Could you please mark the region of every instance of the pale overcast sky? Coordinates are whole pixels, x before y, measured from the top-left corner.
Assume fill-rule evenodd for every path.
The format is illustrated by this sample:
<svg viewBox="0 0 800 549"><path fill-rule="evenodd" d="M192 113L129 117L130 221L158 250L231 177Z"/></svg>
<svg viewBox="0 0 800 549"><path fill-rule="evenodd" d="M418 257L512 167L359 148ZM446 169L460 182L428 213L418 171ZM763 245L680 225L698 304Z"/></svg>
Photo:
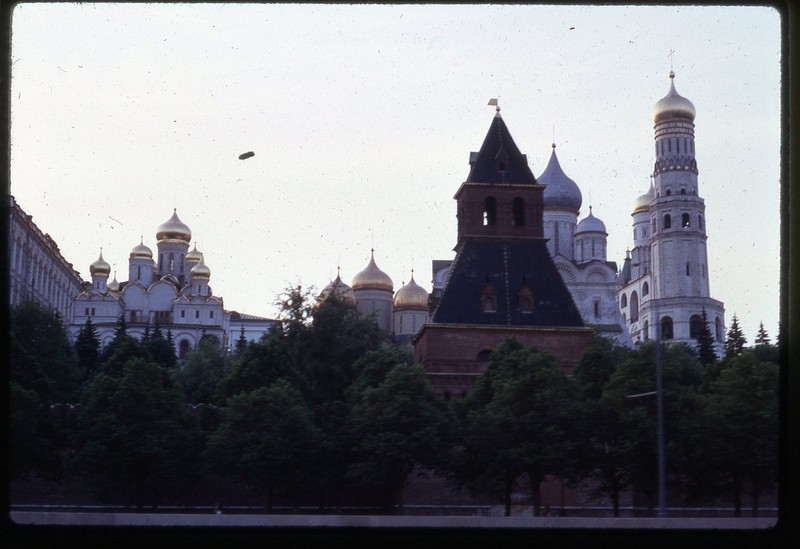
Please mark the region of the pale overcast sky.
<svg viewBox="0 0 800 549"><path fill-rule="evenodd" d="M454 193L467 176L469 153L479 149L495 111L486 101L499 96L502 117L536 177L545 169L554 140L561 166L583 191L582 220L590 205L608 229L608 259L621 263L632 242L631 205L648 187L654 158L652 106L668 92L671 62L678 92L695 103L699 191L706 205L711 296L724 302L728 326L735 312L751 344L761 320L774 339L779 315L780 15L766 7L600 7L520 6L91 4L78 4L20 4L13 11L11 105L11 192L42 230L50 234L84 278L101 250L121 281L127 279L127 254L140 240L156 251L155 230L176 208L212 271L211 286L230 310L273 317L277 293L296 282L322 289L336 274L337 264L346 283L367 264L373 245L377 264L400 286L415 268L415 280L430 291L431 259L452 259L456 233ZM238 160L248 150L256 156Z"/></svg>

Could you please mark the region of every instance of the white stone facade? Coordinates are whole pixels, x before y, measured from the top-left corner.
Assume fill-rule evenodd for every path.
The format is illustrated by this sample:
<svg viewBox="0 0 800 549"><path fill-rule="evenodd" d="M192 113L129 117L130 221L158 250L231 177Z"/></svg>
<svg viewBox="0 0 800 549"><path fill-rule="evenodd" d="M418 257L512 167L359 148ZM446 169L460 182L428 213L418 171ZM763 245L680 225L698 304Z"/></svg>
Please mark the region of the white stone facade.
<svg viewBox="0 0 800 549"><path fill-rule="evenodd" d="M22 210L13 197L8 196L9 213L8 244L9 278L9 305L15 306L28 301L37 301L42 305L57 312L66 323L69 319L73 297L81 290L82 284L81 276L61 254L58 246L49 234L45 233L33 222L33 218Z"/></svg>
<svg viewBox="0 0 800 549"><path fill-rule="evenodd" d="M102 347L107 345L114 337L120 317L125 317L128 333L140 340L148 327L152 330L157 323L164 336L170 333L179 359L196 347L203 336L214 337L224 349L233 349L244 327L246 340L255 341L268 332L275 321L267 318L225 311L222 297L215 296L209 284L211 272L205 263L203 254L195 249L189 251L191 232L175 215L160 226L157 233L157 263L150 248L141 243L133 248L129 256L128 281L108 281L110 268L102 256L89 267L92 278L75 297L68 329L73 339L90 317L97 330Z"/></svg>
<svg viewBox="0 0 800 549"><path fill-rule="evenodd" d="M705 310L710 330L717 343L717 357L722 355L725 335L723 303L710 297L709 271L706 244L705 202L699 195L697 166L694 143L694 108L690 101L678 95L672 82L669 94L658 102L654 111L655 159L652 188L634 203L633 223L634 229L634 247L625 262L619 305L633 341L645 341L657 338L695 345Z"/></svg>

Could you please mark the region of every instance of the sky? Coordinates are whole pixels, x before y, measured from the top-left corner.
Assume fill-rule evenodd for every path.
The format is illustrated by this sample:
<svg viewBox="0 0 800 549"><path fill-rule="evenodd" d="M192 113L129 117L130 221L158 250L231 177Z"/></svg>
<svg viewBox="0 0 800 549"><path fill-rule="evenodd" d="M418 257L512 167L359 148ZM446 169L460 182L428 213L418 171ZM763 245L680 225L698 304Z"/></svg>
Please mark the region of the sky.
<svg viewBox="0 0 800 549"><path fill-rule="evenodd" d="M670 68L679 93L693 102L700 197L705 199L711 296L725 303L727 325L735 313L750 344L761 322L775 340L779 318L780 192L780 13L768 7L639 7L503 5L43 4L17 4L12 15L10 192L86 280L101 250L120 281L126 280L129 251L142 240L156 252L155 229L176 210L211 270L211 287L227 309L262 316L276 316L275 300L284 289L297 283L322 290L338 273L347 284L367 265L373 248L377 265L393 279L396 290L411 277L430 291L432 259L453 259L456 235L455 192L469 173L469 152L479 150L495 112L487 100L498 97L502 117L537 178L548 163L553 142L564 171L583 191L582 220L591 205L608 230L608 258L620 264L632 244L632 201L648 189L654 158L652 106L668 92Z"/></svg>

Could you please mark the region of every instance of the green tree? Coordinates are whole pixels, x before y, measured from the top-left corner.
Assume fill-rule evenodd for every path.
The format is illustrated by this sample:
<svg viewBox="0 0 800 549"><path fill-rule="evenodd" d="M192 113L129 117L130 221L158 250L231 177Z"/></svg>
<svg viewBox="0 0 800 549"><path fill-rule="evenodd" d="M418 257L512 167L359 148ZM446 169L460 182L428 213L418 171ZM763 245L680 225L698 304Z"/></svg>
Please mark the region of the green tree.
<svg viewBox="0 0 800 549"><path fill-rule="evenodd" d="M9 448L8 473L11 480L27 480L35 473L47 479L59 479L61 475L61 464L58 452L59 439L49 405L43 401L37 391L25 388L12 381L10 385L9 398Z"/></svg>
<svg viewBox="0 0 800 549"><path fill-rule="evenodd" d="M246 348L247 344L247 340L245 336L244 326L242 326L240 330L240 334L237 340L235 350L235 354L238 358L243 354Z"/></svg>
<svg viewBox="0 0 800 549"><path fill-rule="evenodd" d="M186 354L183 366L176 374L178 380L185 390L188 402L195 404L204 403L223 404L215 398L219 386L222 381L229 373L230 368L229 357L222 351L217 343L206 339L200 341L197 348Z"/></svg>
<svg viewBox="0 0 800 549"><path fill-rule="evenodd" d="M753 516L759 512L759 497L765 492L774 488L778 472L778 403L779 369L777 364L759 361L755 351L747 350L727 362L718 379L711 384L711 391L707 398L711 423L708 437L714 441L714 447L706 457L710 464L702 473L705 477L705 482L714 482L733 498L736 515L740 517L743 494L748 493L752 496Z"/></svg>
<svg viewBox="0 0 800 549"><path fill-rule="evenodd" d="M630 353L628 349L615 346L606 338L596 336L592 345L582 355L573 371L573 376L578 388L580 406L577 414L579 435L575 438L579 442L578 457L578 478L588 478L593 480L589 494L593 498L610 497L615 517L620 515L620 495L630 486L631 478L627 456L630 443L629 436L631 426L621 420L625 408L623 400L609 396L605 390L617 367L627 359Z"/></svg>
<svg viewBox="0 0 800 549"><path fill-rule="evenodd" d="M312 414L299 391L284 379L279 379L269 386L238 394L229 400L224 419L218 431L210 437L204 457L215 471L231 473L252 486L262 495L266 512L271 512L276 496L288 496L294 500L297 493L309 483L309 473L319 456L321 434L312 419Z"/></svg>
<svg viewBox="0 0 800 549"><path fill-rule="evenodd" d="M223 403L229 398L243 392L250 392L270 385L279 379L285 379L304 394L308 394L308 382L304 376L294 364L289 346L285 338L274 334L259 341L250 343L245 349L242 355L235 360L228 375L220 382L216 402Z"/></svg>
<svg viewBox="0 0 800 549"><path fill-rule="evenodd" d="M747 342L739 326L737 316L734 314L731 325L727 333L725 345L725 358L729 358L741 355L745 348Z"/></svg>
<svg viewBox="0 0 800 549"><path fill-rule="evenodd" d="M362 382L350 394L354 401L351 414L353 438L353 460L348 470L348 476L356 485L369 488L381 504L390 509L401 501L401 496L409 475L417 465L433 468L441 463L445 405L434 393L427 379L424 368L401 363L393 365L380 380L377 375L386 363L387 353L381 356L367 354L361 362L375 361L364 368Z"/></svg>
<svg viewBox="0 0 800 549"><path fill-rule="evenodd" d="M155 507L165 495L179 496L198 478L197 455L200 451L199 440L194 433L181 388L175 381L171 371L146 358L131 356L119 367L103 367L83 393L76 421L76 431L72 450L71 471L96 489L101 498L111 500L123 496L141 510L148 501Z"/></svg>
<svg viewBox="0 0 800 549"><path fill-rule="evenodd" d="M306 352L302 362L296 364L301 365L310 382L313 402L320 403L343 399L346 388L356 379L356 373L352 365L365 353L377 349L387 341L386 336L372 319L361 318L353 303L334 295L313 307L313 320L302 343Z"/></svg>
<svg viewBox="0 0 800 549"><path fill-rule="evenodd" d="M11 374L11 381L17 381L23 388L32 389L20 380L30 375L22 369L29 367L35 369L34 378L42 375L49 380L47 393L40 393L40 397L48 404L60 402L76 402L82 376L73 348L69 341L66 330L58 313L43 307L36 302L27 302L10 309L10 325L12 335L27 355L27 359L15 364L12 355Z"/></svg>
<svg viewBox="0 0 800 549"><path fill-rule="evenodd" d="M96 373L100 363L100 344L97 330L91 320L91 318L87 318L86 322L77 335L74 346L78 360L78 364L85 370L84 378L89 379Z"/></svg>
<svg viewBox="0 0 800 549"><path fill-rule="evenodd" d="M454 476L474 493L503 494L506 515L510 515L511 493L515 483L524 475L529 483L535 516L541 515L540 486L548 475L561 478L576 468L573 442L576 387L558 366L558 360L551 354L533 347L525 348L515 339L509 339L493 354L487 370L467 396L459 414L462 418L461 439L454 452Z"/></svg>
<svg viewBox="0 0 800 549"><path fill-rule="evenodd" d="M163 335L159 323L156 322L152 333L148 339L142 341L143 346L150 354L153 360L164 367L171 368L177 366L177 360L174 347Z"/></svg>
<svg viewBox="0 0 800 549"><path fill-rule="evenodd" d="M759 346L760 345L769 345L771 340L770 339L768 333L765 328L762 321L759 326L758 334L755 340L755 345Z"/></svg>
<svg viewBox="0 0 800 549"><path fill-rule="evenodd" d="M610 399L609 405L615 406L618 411L618 420L623 427L624 434L610 450L616 452L618 458L627 464L627 474L634 489L643 494L647 499L651 513L654 509L658 485L657 462L656 371L656 342L649 342L632 351L628 359L619 365L604 391L604 398ZM662 345L661 353L663 380L664 424L668 481L667 491L678 486L676 478L686 466L687 457L695 452L692 443L697 441L698 427L696 418L701 417L702 403L699 396L705 381L704 369L690 348L682 344Z"/></svg>
<svg viewBox="0 0 800 549"><path fill-rule="evenodd" d="M714 347L714 339L709 327L707 315L705 308L703 308L702 313L700 331L697 338L698 345L697 349L699 361L706 366L713 364L717 361L717 357Z"/></svg>

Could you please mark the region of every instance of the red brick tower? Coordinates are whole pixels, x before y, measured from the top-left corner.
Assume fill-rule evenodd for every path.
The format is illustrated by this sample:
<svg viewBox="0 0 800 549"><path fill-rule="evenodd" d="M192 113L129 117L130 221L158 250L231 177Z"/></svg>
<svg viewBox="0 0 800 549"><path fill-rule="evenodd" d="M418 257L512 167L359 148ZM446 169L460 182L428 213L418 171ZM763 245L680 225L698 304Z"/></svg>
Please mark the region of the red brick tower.
<svg viewBox="0 0 800 549"><path fill-rule="evenodd" d="M515 337L526 345L535 345L551 352L560 358L562 366L569 372L591 342L593 330L584 326L580 315L549 254L543 234L543 185L538 184L529 167L525 155L520 153L499 113L499 107L479 152L471 154L469 175L456 192L458 228L456 255L449 278L430 320L413 339L415 362L425 365L434 388L446 395L463 395L488 365L489 356L507 337Z"/></svg>

